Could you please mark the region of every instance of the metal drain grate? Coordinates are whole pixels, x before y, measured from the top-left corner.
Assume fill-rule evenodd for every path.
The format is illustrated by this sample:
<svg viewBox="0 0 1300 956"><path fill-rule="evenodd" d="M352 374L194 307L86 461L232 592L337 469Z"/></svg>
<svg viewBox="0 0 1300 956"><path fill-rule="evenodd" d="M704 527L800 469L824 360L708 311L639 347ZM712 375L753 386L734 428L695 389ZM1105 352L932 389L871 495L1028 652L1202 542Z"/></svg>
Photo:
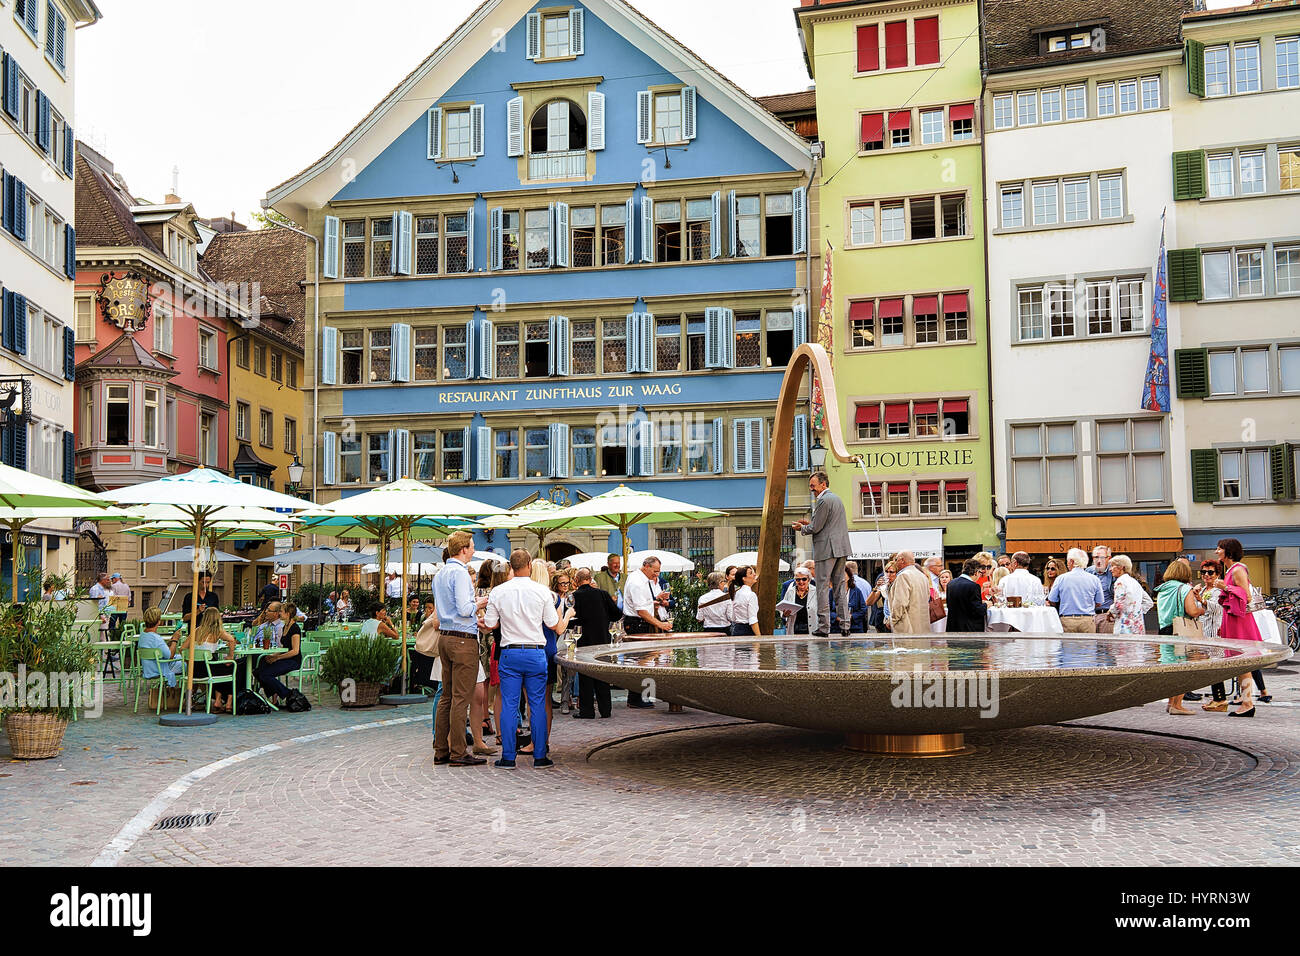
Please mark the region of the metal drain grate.
<svg viewBox="0 0 1300 956"><path fill-rule="evenodd" d="M221 815L221 811L203 813L184 814L165 817L157 821L150 829L156 831L186 829L208 826L215 822Z"/></svg>

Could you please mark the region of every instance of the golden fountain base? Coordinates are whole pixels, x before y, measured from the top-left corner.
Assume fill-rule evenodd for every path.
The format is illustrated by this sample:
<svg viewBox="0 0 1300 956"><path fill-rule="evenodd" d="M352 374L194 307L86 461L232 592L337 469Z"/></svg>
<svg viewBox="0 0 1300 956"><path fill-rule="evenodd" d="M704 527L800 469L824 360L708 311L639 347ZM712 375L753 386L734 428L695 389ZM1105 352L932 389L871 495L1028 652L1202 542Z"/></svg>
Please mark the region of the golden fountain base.
<svg viewBox="0 0 1300 956"><path fill-rule="evenodd" d="M857 752L898 757L920 758L954 756L973 753L976 748L965 745L963 733L903 734L874 734L852 733L846 735L845 748Z"/></svg>

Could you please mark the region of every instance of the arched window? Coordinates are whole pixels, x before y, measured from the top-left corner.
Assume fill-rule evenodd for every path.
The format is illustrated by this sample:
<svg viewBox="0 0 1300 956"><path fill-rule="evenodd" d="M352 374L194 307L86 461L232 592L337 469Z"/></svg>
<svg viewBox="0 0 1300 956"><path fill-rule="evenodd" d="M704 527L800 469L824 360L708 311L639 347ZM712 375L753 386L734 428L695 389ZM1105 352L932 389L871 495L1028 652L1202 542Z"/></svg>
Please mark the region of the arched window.
<svg viewBox="0 0 1300 956"><path fill-rule="evenodd" d="M529 137L530 153L547 153L587 149L587 121L584 113L576 104L564 99L555 99L544 104L532 115Z"/></svg>

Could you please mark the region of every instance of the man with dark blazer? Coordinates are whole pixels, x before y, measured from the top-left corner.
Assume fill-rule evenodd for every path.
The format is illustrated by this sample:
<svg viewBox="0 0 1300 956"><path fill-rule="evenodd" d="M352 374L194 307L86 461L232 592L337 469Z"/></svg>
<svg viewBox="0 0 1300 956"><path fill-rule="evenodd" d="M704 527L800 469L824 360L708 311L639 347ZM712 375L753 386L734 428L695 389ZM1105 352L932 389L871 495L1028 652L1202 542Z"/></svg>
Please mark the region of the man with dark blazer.
<svg viewBox="0 0 1300 956"><path fill-rule="evenodd" d="M572 623L580 629L580 635L576 643L580 646L592 646L610 643L610 623L621 618L622 612L609 593L593 586L591 569L578 569L574 577L576 587L573 594L574 619ZM595 719L597 707L602 718L611 717L611 689L609 684L584 674L579 674L579 711L573 715L575 719Z"/></svg>
<svg viewBox="0 0 1300 956"><path fill-rule="evenodd" d="M964 562L962 575L954 579L949 583L946 594L948 612L946 630L953 633L963 633L967 632L982 633L986 627L986 605L982 599L980 586L973 578L982 571L979 560L972 558Z"/></svg>

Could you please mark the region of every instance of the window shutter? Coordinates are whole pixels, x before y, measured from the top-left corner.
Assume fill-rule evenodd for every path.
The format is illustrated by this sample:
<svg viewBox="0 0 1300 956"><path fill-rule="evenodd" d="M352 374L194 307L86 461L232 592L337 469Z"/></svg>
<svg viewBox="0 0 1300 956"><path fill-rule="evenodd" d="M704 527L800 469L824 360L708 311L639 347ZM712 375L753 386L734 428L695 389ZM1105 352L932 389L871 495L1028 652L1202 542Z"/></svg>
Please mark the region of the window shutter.
<svg viewBox="0 0 1300 956"><path fill-rule="evenodd" d="M706 308L705 317L705 327L704 360L706 368L723 368L723 352L721 346L722 308L716 307Z"/></svg>
<svg viewBox="0 0 1300 956"><path fill-rule="evenodd" d="M65 275L69 278L75 280L76 276L76 237L74 227L69 223L65 223L64 231L65 245Z"/></svg>
<svg viewBox="0 0 1300 956"><path fill-rule="evenodd" d="M750 420L746 419L735 419L733 423L732 446L732 454L733 470L738 473L746 473L752 470L749 455L750 445L748 436Z"/></svg>
<svg viewBox="0 0 1300 956"><path fill-rule="evenodd" d="M807 193L806 187L798 187L792 191L792 206L793 252L799 254L805 253L807 248L808 232Z"/></svg>
<svg viewBox="0 0 1300 956"><path fill-rule="evenodd" d="M66 69L66 20L61 13L56 16L56 27L55 58L60 69Z"/></svg>
<svg viewBox="0 0 1300 956"><path fill-rule="evenodd" d="M10 426L0 426L0 462L13 467L13 433L14 429Z"/></svg>
<svg viewBox="0 0 1300 956"><path fill-rule="evenodd" d="M585 26L584 9L576 7L569 10L570 28L570 53L575 56L582 55L585 51Z"/></svg>
<svg viewBox="0 0 1300 956"><path fill-rule="evenodd" d="M28 306L26 297L16 293L13 297L14 309L14 345L13 350L18 354L26 356L28 351Z"/></svg>
<svg viewBox="0 0 1300 956"><path fill-rule="evenodd" d="M492 469L492 428L485 426L477 426L476 430L476 466L474 475L477 480L490 480Z"/></svg>
<svg viewBox="0 0 1300 956"><path fill-rule="evenodd" d="M63 330L64 344L64 378L68 381L75 381L75 330L71 327L65 326Z"/></svg>
<svg viewBox="0 0 1300 956"><path fill-rule="evenodd" d="M54 26L57 15L55 6L52 0L48 0L46 22L47 29L46 44L46 52L52 56L55 54L55 30Z"/></svg>
<svg viewBox="0 0 1300 956"><path fill-rule="evenodd" d="M710 259L718 259L721 255L721 191L715 191L711 197Z"/></svg>
<svg viewBox="0 0 1300 956"><path fill-rule="evenodd" d="M18 239L23 241L27 240L27 191L25 183L15 177L13 181L14 188L13 235Z"/></svg>
<svg viewBox="0 0 1300 956"><path fill-rule="evenodd" d="M1167 249L1168 293L1169 301L1199 301L1202 297L1202 280L1200 251L1194 248L1189 249Z"/></svg>
<svg viewBox="0 0 1300 956"><path fill-rule="evenodd" d="M322 457L321 468L322 480L325 485L334 485L337 480L337 434L330 431L322 432Z"/></svg>
<svg viewBox="0 0 1300 956"><path fill-rule="evenodd" d="M23 420L18 420L11 427L13 442L12 458L10 462L12 466L21 470L26 470L28 466L27 441L27 423Z"/></svg>
<svg viewBox="0 0 1300 956"><path fill-rule="evenodd" d="M465 425L462 429L462 480L469 481L473 479L474 470L470 450L471 428Z"/></svg>
<svg viewBox="0 0 1300 956"><path fill-rule="evenodd" d="M70 126L65 127L64 152L63 164L65 173L70 177L75 176L75 137L73 128Z"/></svg>
<svg viewBox="0 0 1300 956"><path fill-rule="evenodd" d="M537 60L541 55L541 15L536 12L529 12L527 18L526 31L527 35L526 42L527 47L526 58L530 60Z"/></svg>
<svg viewBox="0 0 1300 956"><path fill-rule="evenodd" d="M795 347L805 344L809 341L808 316L808 307L803 304L796 304L793 309L794 315L793 322L794 326L793 339Z"/></svg>
<svg viewBox="0 0 1300 956"><path fill-rule="evenodd" d="M653 313L641 313L641 327L640 331L641 339L641 372L653 372L655 368L655 318Z"/></svg>
<svg viewBox="0 0 1300 956"><path fill-rule="evenodd" d="M804 413L794 416L794 422L792 439L794 458L794 471L808 471L809 465L808 418Z"/></svg>
<svg viewBox="0 0 1300 956"><path fill-rule="evenodd" d="M1206 184L1205 153L1202 149L1172 153L1173 171L1173 191L1175 200L1206 198L1207 193Z"/></svg>
<svg viewBox="0 0 1300 956"><path fill-rule="evenodd" d="M477 378L490 379L495 377L495 340L494 327L491 321L484 320L478 324L477 351Z"/></svg>
<svg viewBox="0 0 1300 956"><path fill-rule="evenodd" d="M720 473L724 470L723 465L723 442L724 426L722 418L715 418L713 421L713 436L712 440L713 452L713 473Z"/></svg>
<svg viewBox="0 0 1300 956"><path fill-rule="evenodd" d="M50 110L48 97L42 92L38 90L36 94L37 117L36 140L37 145L46 153L50 153Z"/></svg>
<svg viewBox="0 0 1300 956"><path fill-rule="evenodd" d="M624 249L625 265L634 262L635 245L633 239L635 202L634 198L629 198L626 202L626 219Z"/></svg>
<svg viewBox="0 0 1300 956"><path fill-rule="evenodd" d="M433 107L428 110L427 117L427 138L428 160L441 160L441 108Z"/></svg>
<svg viewBox="0 0 1300 956"><path fill-rule="evenodd" d="M733 190L728 193L728 222L729 244L729 256L733 258L737 256L737 201L736 192Z"/></svg>
<svg viewBox="0 0 1300 956"><path fill-rule="evenodd" d="M644 420L637 424L638 438L638 474L643 477L653 476L655 472L654 428L652 421Z"/></svg>
<svg viewBox="0 0 1300 956"><path fill-rule="evenodd" d="M1185 43L1185 58L1187 77L1187 89L1190 94L1200 97L1205 97L1204 46L1201 42L1188 39Z"/></svg>
<svg viewBox="0 0 1300 956"><path fill-rule="evenodd" d="M485 109L483 104L474 104L470 108L471 152L473 156L480 157L484 155L485 149L484 120Z"/></svg>
<svg viewBox="0 0 1300 956"><path fill-rule="evenodd" d="M684 139L688 141L695 140L697 133L697 105L696 88L692 86L682 88L681 99L682 134Z"/></svg>
<svg viewBox="0 0 1300 956"><path fill-rule="evenodd" d="M411 349L412 333L410 325L398 323L391 326L392 382L409 382L411 378Z"/></svg>
<svg viewBox="0 0 1300 956"><path fill-rule="evenodd" d="M605 97L603 93L595 92L588 92L588 149L592 151L600 151L605 149Z"/></svg>
<svg viewBox="0 0 1300 956"><path fill-rule="evenodd" d="M1294 446L1286 444L1270 446L1271 497L1276 500L1286 500L1295 498L1295 478L1292 467L1293 456L1292 451Z"/></svg>
<svg viewBox="0 0 1300 956"><path fill-rule="evenodd" d="M647 89L637 92L637 144L647 144L653 141L652 120L652 105L651 94Z"/></svg>
<svg viewBox="0 0 1300 956"><path fill-rule="evenodd" d="M0 334L0 344L6 349L12 351L14 347L14 292L4 288L2 295L3 303L3 321L2 334Z"/></svg>
<svg viewBox="0 0 1300 956"><path fill-rule="evenodd" d="M332 279L338 277L338 264L340 248L340 219L335 216L325 216L323 258L321 273L323 277Z"/></svg>
<svg viewBox="0 0 1300 956"><path fill-rule="evenodd" d="M1204 398L1209 395L1208 368L1208 349L1176 349L1174 353L1175 366L1176 396L1181 399Z"/></svg>
<svg viewBox="0 0 1300 956"><path fill-rule="evenodd" d="M565 423L552 423L548 426L551 467L551 477L563 479L569 477L570 459L570 447L569 425Z"/></svg>
<svg viewBox="0 0 1300 956"><path fill-rule="evenodd" d="M502 269L503 259L503 211L501 207L490 209L489 216L489 270L496 271Z"/></svg>
<svg viewBox="0 0 1300 956"><path fill-rule="evenodd" d="M397 254L394 258L397 274L410 276L412 272L413 244L413 214L405 210L396 214L397 224L394 234L399 244Z"/></svg>
<svg viewBox="0 0 1300 956"><path fill-rule="evenodd" d="M338 329L326 325L322 330L322 351L321 366L317 374L319 382L324 385L337 385L338 347Z"/></svg>
<svg viewBox="0 0 1300 956"><path fill-rule="evenodd" d="M466 232L466 263L468 272L473 272L475 268L475 209L472 205L467 213Z"/></svg>
<svg viewBox="0 0 1300 956"><path fill-rule="evenodd" d="M752 418L750 422L750 430L749 434L750 444L750 463L753 471L760 472L765 471L765 451L764 418Z"/></svg>
<svg viewBox="0 0 1300 956"><path fill-rule="evenodd" d="M411 473L410 431L406 429L395 429L393 433L394 441L390 446L395 457L390 475L393 480L409 477Z"/></svg>
<svg viewBox="0 0 1300 956"><path fill-rule="evenodd" d="M1219 499L1219 458L1218 451L1214 449L1190 449L1193 502L1213 502Z"/></svg>
<svg viewBox="0 0 1300 956"><path fill-rule="evenodd" d="M549 317L549 351L548 360L549 374L556 376L568 376L571 370L570 349L570 322L567 317L559 315Z"/></svg>
<svg viewBox="0 0 1300 956"><path fill-rule="evenodd" d="M651 263L655 261L655 251L653 213L653 200L648 196L643 196L641 203L642 207L641 224L641 261L645 263Z"/></svg>
<svg viewBox="0 0 1300 956"><path fill-rule="evenodd" d="M570 263L569 248L569 207L567 203L557 201L554 205L552 256L554 263L561 267L568 267Z"/></svg>
<svg viewBox="0 0 1300 956"><path fill-rule="evenodd" d="M38 19L37 6L35 0L29 0L25 7L25 15L27 31L35 35L38 31Z"/></svg>
<svg viewBox="0 0 1300 956"><path fill-rule="evenodd" d="M20 106L19 69L17 61L10 54L6 53L3 56L4 80L4 108L6 113L15 120L19 119Z"/></svg>
<svg viewBox="0 0 1300 956"><path fill-rule="evenodd" d="M62 436L63 442L63 481L68 484L75 484L75 439L72 431L64 431Z"/></svg>
<svg viewBox="0 0 1300 956"><path fill-rule="evenodd" d="M3 178L3 212L2 221L3 229L12 233L13 229L13 211L14 179L7 171L1 174Z"/></svg>
<svg viewBox="0 0 1300 956"><path fill-rule="evenodd" d="M629 372L641 371L641 360L640 351L642 340L640 335L641 313L633 312L626 316L625 334L627 358L626 366Z"/></svg>
<svg viewBox="0 0 1300 956"><path fill-rule="evenodd" d="M394 212L391 216L390 228L391 242L391 249L389 257L390 275L397 275L399 271L399 261L401 253L400 212Z"/></svg>
<svg viewBox="0 0 1300 956"><path fill-rule="evenodd" d="M507 102L507 156L512 157L518 157L524 155L524 140L523 97L515 97Z"/></svg>

